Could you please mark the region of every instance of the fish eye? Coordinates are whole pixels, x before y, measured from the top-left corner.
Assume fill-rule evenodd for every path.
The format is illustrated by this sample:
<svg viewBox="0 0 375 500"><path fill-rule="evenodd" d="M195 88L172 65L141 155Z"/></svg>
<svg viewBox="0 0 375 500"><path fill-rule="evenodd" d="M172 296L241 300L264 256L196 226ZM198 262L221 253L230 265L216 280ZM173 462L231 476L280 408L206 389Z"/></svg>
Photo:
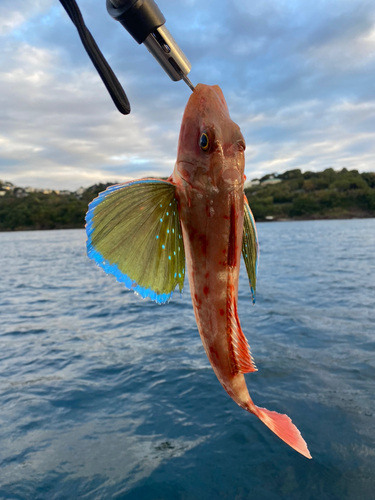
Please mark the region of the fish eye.
<svg viewBox="0 0 375 500"><path fill-rule="evenodd" d="M203 132L205 133L202 133L199 140L199 144L200 148L204 151L207 151L209 147L209 139L207 133Z"/></svg>

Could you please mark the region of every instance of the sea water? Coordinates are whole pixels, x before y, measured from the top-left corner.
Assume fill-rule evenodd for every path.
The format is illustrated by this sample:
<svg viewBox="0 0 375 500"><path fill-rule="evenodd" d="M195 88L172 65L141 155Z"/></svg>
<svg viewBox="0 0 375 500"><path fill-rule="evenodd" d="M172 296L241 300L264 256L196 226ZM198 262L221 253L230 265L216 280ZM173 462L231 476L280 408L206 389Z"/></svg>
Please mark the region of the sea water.
<svg viewBox="0 0 375 500"><path fill-rule="evenodd" d="M239 291L239 316L259 371L245 376L255 404L289 415L299 428L314 458L308 461L276 437L258 419L237 406L223 390L207 360L195 324L188 283L181 298L177 291L169 304L161 306L140 298L106 275L85 256L85 232L81 230L0 233L0 498L16 500L61 499L188 500L375 499L375 219L359 220L291 222L258 224L260 255L257 303L253 307L246 275L242 264Z"/></svg>

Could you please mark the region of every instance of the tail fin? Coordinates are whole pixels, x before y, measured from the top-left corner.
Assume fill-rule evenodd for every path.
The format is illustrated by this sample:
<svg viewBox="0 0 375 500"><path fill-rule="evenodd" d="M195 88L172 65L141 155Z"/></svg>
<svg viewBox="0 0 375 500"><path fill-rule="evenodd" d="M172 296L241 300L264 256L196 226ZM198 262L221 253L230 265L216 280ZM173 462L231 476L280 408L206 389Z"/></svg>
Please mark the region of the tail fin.
<svg viewBox="0 0 375 500"><path fill-rule="evenodd" d="M255 414L260 420L282 440L298 452L310 459L312 458L308 449L306 443L302 437L300 432L287 415L261 408L254 405L251 412Z"/></svg>

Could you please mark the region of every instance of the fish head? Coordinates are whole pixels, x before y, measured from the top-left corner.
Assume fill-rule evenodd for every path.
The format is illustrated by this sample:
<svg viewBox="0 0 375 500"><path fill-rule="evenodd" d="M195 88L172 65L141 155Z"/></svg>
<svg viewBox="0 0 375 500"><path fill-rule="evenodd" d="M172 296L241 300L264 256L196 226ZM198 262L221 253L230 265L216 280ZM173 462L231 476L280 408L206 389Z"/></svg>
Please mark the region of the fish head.
<svg viewBox="0 0 375 500"><path fill-rule="evenodd" d="M245 141L238 125L231 120L224 96L219 86L212 86L197 84L186 106L182 121L179 140L177 160L175 168L179 177L181 178L193 188L206 191L210 187L215 189L232 191L243 188L244 180L244 161Z"/></svg>

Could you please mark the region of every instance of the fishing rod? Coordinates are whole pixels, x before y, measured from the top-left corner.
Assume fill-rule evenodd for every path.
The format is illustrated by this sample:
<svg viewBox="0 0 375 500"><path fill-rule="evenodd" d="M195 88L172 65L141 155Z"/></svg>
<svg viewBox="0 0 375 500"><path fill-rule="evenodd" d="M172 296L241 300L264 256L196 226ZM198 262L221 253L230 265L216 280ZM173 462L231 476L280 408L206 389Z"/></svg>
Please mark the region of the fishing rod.
<svg viewBox="0 0 375 500"><path fill-rule="evenodd" d="M107 11L113 19L119 21L122 25L139 44L144 44L164 70L173 81L183 80L193 92L194 87L187 76L191 68L191 64L170 33L165 26L166 20L154 0L106 0ZM59 0L76 27L83 45L92 61L118 110L123 114L130 114L130 104L125 92L85 24L79 8L75 0Z"/></svg>

